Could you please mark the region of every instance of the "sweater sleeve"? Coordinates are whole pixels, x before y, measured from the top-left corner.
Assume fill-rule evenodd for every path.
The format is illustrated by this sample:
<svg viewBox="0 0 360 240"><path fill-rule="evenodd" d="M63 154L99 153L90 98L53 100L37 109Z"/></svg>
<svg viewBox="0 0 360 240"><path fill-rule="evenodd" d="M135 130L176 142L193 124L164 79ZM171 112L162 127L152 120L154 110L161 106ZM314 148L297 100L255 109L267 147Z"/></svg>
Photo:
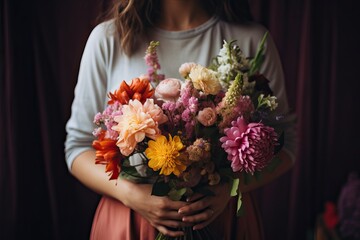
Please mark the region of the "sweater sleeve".
<svg viewBox="0 0 360 240"><path fill-rule="evenodd" d="M295 160L297 143L296 142L297 137L296 130L296 115L290 108L288 102L286 91L286 85L282 65L278 51L272 38L270 33L267 38L265 53L265 58L260 70L264 75L270 82L269 84L274 94L277 98L278 106L275 111L275 116L277 116L277 120L272 121L271 125L277 129L284 132L284 143L283 150L287 152L290 156L293 162ZM262 34L259 39L261 39L266 30L264 28Z"/></svg>
<svg viewBox="0 0 360 240"><path fill-rule="evenodd" d="M92 132L95 126L93 122L94 117L103 107L105 99L106 101L107 67L107 58L106 37L106 28L104 24L100 24L93 29L88 39L81 59L77 82L74 93L74 98L71 109L71 115L66 125L65 155L67 165L70 171L74 160L78 155L86 150L92 149L92 142L94 138Z"/></svg>

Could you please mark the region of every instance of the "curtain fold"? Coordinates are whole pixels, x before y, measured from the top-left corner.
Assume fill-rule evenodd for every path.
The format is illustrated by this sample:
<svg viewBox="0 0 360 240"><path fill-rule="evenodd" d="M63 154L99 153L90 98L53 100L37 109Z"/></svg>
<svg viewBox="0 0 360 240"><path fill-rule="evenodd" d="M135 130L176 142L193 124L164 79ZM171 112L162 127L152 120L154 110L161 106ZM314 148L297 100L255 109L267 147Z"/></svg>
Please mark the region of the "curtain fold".
<svg viewBox="0 0 360 240"><path fill-rule="evenodd" d="M0 239L20 239L24 236L31 239L88 239L93 215L99 196L83 186L67 171L64 158L65 124L70 115L70 109L81 56L88 35L97 22L97 17L110 4L111 0L16 1L2 0L0 12L0 155ZM335 201L350 171L360 171L360 165L357 139L360 133L358 126L360 109L357 105L357 94L359 87L357 68L360 38L355 25L358 15L353 1L319 0L315 1L279 0L274 1L250 0L250 4L254 18L268 28L278 48L283 63L290 106L297 113L299 138L296 164L290 172L257 191L258 200L261 207L267 239L282 239L297 240L312 239L316 216L322 212L325 200Z"/></svg>
<svg viewBox="0 0 360 240"><path fill-rule="evenodd" d="M297 189L290 192L291 196L291 204L289 210L290 229L288 232L289 238L300 239L301 237L305 239L307 230L309 227L309 222L314 222L311 218L315 217L311 213L313 204L312 203L312 197L307 197L313 195L313 188L309 187L313 184L313 162L302 159L311 159L313 154L312 142L306 141L308 136L314 136L311 122L308 118L315 115L311 114L312 111L313 101L311 91L314 88L310 81L307 80L311 75L313 64L313 53L309 44L311 41L311 30L313 25L311 22L311 15L313 8L309 1L305 1L304 13L300 30L300 51L298 62L298 68L297 87L297 105L298 123L300 127L300 131L298 131L298 135L300 142L298 146L297 162L296 167L292 176L292 189ZM301 208L306 214L298 215ZM302 197L305 193L306 197ZM307 175L304 177L301 175Z"/></svg>

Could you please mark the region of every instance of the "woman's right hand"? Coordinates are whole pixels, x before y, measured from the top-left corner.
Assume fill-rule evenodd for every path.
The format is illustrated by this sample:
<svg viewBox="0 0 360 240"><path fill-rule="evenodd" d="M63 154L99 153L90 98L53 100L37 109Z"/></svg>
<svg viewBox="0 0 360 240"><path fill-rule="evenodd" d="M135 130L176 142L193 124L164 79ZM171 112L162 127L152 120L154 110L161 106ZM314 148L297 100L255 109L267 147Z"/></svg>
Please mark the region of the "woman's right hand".
<svg viewBox="0 0 360 240"><path fill-rule="evenodd" d="M95 164L93 159L96 158L94 149L82 153L76 158L72 166L72 174L84 184L99 194L110 196L120 201L128 207L134 210L140 214L154 227L160 232L169 236L174 237L184 235L181 231L175 229L190 224L181 222L183 216L178 213L179 209L187 204L186 202L172 201L166 197L159 197L151 195L152 185L146 184L137 184L121 178L117 179L117 184L113 181L109 181L109 177L105 170L105 165Z"/></svg>
<svg viewBox="0 0 360 240"><path fill-rule="evenodd" d="M186 202L178 201L173 201L166 197L162 197L151 195L152 185L148 184L138 184L123 180L127 182L126 185L127 185L128 193L123 196L122 202L128 207L132 209L140 214L154 227L160 232L165 235L173 237L183 236L183 232L179 230L175 230L178 228L191 225L187 223L182 222L182 215L178 213L179 209L187 204Z"/></svg>

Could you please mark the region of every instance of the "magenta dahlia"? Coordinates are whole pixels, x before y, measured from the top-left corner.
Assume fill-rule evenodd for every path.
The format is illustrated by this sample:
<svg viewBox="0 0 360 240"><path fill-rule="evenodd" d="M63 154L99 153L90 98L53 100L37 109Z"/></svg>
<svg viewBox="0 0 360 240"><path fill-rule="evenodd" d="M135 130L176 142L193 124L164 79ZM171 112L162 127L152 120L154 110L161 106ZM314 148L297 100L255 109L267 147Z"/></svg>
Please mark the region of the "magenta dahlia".
<svg viewBox="0 0 360 240"><path fill-rule="evenodd" d="M256 171L263 169L271 160L274 154L274 148L277 142L277 135L274 129L261 123L249 123L248 125L243 117L238 117L237 120L232 122L232 127L224 129L225 136L220 139L223 148L228 155L228 160L231 161L231 166L234 172L243 171L253 174Z"/></svg>

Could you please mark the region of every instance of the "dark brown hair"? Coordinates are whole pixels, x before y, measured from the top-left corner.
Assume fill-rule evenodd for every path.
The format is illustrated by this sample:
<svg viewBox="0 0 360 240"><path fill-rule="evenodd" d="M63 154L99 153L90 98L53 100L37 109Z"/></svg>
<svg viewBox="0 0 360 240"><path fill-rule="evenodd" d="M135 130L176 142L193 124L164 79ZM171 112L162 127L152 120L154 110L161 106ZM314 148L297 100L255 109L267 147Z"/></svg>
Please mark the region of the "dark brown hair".
<svg viewBox="0 0 360 240"><path fill-rule="evenodd" d="M120 43L126 54L131 55L137 44L136 40L145 34L147 29L152 26L156 18L156 16L160 7L160 0L114 0L113 6L102 20L114 19ZM247 0L203 0L204 7L210 14L214 14L220 17L222 20L230 22L240 22L252 20L251 14Z"/></svg>

